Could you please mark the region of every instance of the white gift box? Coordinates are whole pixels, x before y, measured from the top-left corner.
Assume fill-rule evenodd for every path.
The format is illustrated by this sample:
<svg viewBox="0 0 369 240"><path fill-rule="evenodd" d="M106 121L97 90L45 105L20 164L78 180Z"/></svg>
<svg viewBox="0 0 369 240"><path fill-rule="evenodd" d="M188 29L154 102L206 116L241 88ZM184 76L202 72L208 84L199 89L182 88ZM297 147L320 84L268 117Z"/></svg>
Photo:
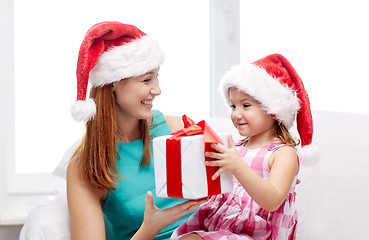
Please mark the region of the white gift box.
<svg viewBox="0 0 369 240"><path fill-rule="evenodd" d="M203 139L204 139L204 135L195 135L191 136L185 136L181 137L180 147L181 151L180 155L182 187L182 195L184 199L197 199L209 196L208 191L208 184L215 184L213 183L208 183L205 162L204 150L205 146ZM154 159L155 177L156 195L159 197L168 197L167 184L167 163L166 165L167 157L167 143L166 145L167 138L173 137L173 135L166 135L164 136L153 138L153 151ZM220 186L221 192L215 193L217 194L231 192L233 188L232 175L222 173L220 176ZM228 147L227 135L222 134L218 136L223 142L225 147Z"/></svg>

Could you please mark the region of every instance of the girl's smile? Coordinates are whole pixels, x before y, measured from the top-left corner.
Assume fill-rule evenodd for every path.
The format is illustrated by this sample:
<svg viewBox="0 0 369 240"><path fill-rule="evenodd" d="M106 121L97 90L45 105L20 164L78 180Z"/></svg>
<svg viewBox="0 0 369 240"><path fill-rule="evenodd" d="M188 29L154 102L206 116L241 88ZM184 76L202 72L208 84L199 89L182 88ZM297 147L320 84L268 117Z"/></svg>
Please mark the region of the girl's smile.
<svg viewBox="0 0 369 240"><path fill-rule="evenodd" d="M247 123L241 123L236 121L236 125L237 129L239 129L247 125Z"/></svg>

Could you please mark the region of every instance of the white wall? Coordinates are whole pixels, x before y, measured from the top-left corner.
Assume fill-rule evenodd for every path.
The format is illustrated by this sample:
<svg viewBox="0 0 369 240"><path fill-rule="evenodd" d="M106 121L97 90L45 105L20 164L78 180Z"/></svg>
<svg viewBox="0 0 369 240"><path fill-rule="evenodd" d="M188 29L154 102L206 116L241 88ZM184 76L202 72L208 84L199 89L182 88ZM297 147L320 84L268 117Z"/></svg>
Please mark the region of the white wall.
<svg viewBox="0 0 369 240"><path fill-rule="evenodd" d="M13 88L14 82L9 79L14 79L13 75L14 72L12 68L13 54L13 0L0 0L0 42L3 44L0 44L0 117L0 160L1 164L0 171L0 201L7 199L7 160L11 152L10 146L9 141L13 141L10 134L14 127L11 114L13 114L13 110L9 109L9 105L3 103L8 103L13 96L9 91L5 89ZM19 238L19 233L22 225L17 225L13 226L0 226L0 239L9 240L15 240Z"/></svg>
<svg viewBox="0 0 369 240"><path fill-rule="evenodd" d="M0 171L0 199L6 198L7 174L7 160L11 152L11 146L10 142L13 141L9 133L15 128L11 120L12 118L11 114L15 114L13 110L9 108L9 104L4 104L10 102L12 95L7 89L12 89L14 85L13 78L14 74L12 61L14 61L13 56L13 0L1 0L0 3L0 54L0 122L0 160L1 164Z"/></svg>

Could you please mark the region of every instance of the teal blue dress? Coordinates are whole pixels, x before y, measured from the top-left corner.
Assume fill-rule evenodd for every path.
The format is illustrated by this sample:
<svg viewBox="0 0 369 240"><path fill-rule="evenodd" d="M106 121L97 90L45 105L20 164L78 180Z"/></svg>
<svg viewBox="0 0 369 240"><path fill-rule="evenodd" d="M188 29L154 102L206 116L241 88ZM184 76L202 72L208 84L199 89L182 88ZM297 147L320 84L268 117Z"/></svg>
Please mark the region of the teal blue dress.
<svg viewBox="0 0 369 240"><path fill-rule="evenodd" d="M151 158L151 162L149 167L140 168L140 164L144 148L141 139L127 143L118 143L119 158L117 161L118 172L124 177L120 179L115 191L108 192L103 209L105 223L106 237L109 240L119 240L130 239L140 227L143 221L145 206L144 202L147 191L151 191L154 196L154 203L158 208L163 209L177 205L185 201L181 199L165 198L156 198L155 191L154 166L153 161L155 160ZM171 133L170 129L161 112L157 111L153 111L153 123L150 132L151 138L158 136L167 135ZM189 214L161 231L155 239L169 239L173 231L191 215Z"/></svg>

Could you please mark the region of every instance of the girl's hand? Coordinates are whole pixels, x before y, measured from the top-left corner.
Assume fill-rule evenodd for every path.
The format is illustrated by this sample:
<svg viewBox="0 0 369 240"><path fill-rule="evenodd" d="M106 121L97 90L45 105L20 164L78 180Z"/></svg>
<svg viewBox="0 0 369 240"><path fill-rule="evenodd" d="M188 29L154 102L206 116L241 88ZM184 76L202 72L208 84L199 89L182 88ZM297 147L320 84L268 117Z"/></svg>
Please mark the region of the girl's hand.
<svg viewBox="0 0 369 240"><path fill-rule="evenodd" d="M144 219L143 223L132 239L153 239L161 230L180 219L185 215L193 211L202 204L206 202L208 199L191 200L180 204L170 208L164 209L160 209L153 204L153 194L149 191L146 196L145 201L145 208Z"/></svg>
<svg viewBox="0 0 369 240"><path fill-rule="evenodd" d="M216 144L212 144L211 146L215 151L216 149L217 153L213 152L206 152L204 156L209 157L215 159L214 161L207 161L204 163L208 166L215 166L219 167L219 168L212 177L213 181L214 180L222 173L231 173L234 175L241 169L243 165L245 165L244 161L239 157L235 144L231 136L228 136L228 143L229 147L228 149L221 145Z"/></svg>

